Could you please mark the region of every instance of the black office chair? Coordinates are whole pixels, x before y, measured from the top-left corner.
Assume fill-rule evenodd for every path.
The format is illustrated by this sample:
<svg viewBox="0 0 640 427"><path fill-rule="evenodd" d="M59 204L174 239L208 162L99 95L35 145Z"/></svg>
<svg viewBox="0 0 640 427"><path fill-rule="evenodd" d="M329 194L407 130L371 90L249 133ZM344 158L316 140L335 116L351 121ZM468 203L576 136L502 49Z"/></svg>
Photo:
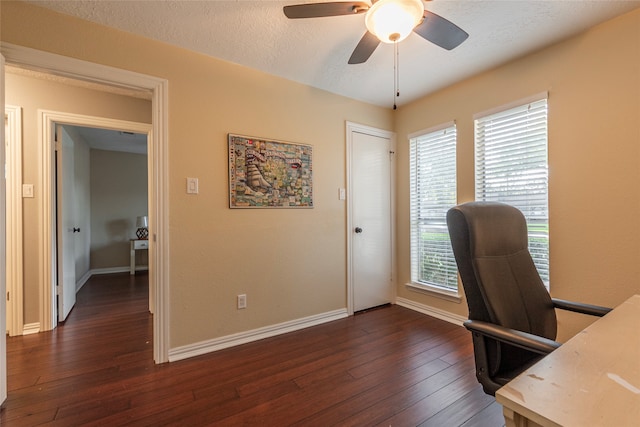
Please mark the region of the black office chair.
<svg viewBox="0 0 640 427"><path fill-rule="evenodd" d="M470 202L451 208L447 214L447 222L454 254L462 281L469 309L469 319L463 325L472 332L477 377L486 393L492 395L502 386L544 356L560 346L556 341L557 323L554 307L595 316L604 316L610 309L602 307L551 298L543 284L528 250L528 238L526 220L519 210L506 204L491 202Z"/></svg>

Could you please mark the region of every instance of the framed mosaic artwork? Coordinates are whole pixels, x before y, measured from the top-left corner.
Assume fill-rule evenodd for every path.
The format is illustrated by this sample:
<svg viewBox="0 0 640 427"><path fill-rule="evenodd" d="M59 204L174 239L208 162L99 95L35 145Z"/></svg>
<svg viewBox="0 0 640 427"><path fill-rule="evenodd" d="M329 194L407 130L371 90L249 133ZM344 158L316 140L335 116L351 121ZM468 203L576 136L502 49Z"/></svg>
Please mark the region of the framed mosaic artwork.
<svg viewBox="0 0 640 427"><path fill-rule="evenodd" d="M229 208L313 208L313 191L312 146L245 136L229 134L228 139L229 171Z"/></svg>

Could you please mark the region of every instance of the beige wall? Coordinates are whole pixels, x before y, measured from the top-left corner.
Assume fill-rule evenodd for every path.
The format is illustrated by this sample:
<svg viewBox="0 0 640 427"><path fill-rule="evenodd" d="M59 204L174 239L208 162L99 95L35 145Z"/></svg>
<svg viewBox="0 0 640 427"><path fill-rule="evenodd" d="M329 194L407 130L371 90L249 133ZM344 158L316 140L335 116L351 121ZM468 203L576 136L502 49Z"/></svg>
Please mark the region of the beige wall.
<svg viewBox="0 0 640 427"><path fill-rule="evenodd" d="M345 307L346 303L346 205L337 199L337 188L345 186L345 119L398 132L397 198L398 295L414 301L465 316L467 307L408 291L403 285L409 280L408 177L407 134L454 119L458 122L459 201L473 199L473 114L543 91L549 91L550 131L551 286L554 296L610 305L617 304L631 294L640 292L639 230L635 225L640 206L639 106L640 92L639 11L597 27L578 37L483 74L391 112L194 53L39 9L30 5L2 2L2 40L13 43L164 78L169 80L170 326L171 348ZM226 136L228 132L313 144L315 209L306 210L228 210ZM200 178L200 195L185 195L186 176ZM235 295L248 294L248 309L235 310ZM563 316L561 327L568 331L576 328L580 321Z"/></svg>
<svg viewBox="0 0 640 427"><path fill-rule="evenodd" d="M38 109L147 123L151 123L151 106L150 101L122 96L60 83L8 72L5 77L5 103L22 107L23 127L23 184L34 184L34 198L23 198L24 254L24 324L39 322L39 285L40 277L37 257L41 242L37 232L40 221L39 214L39 205L42 199L42 190L38 188L39 180L37 161L39 155L38 126ZM4 1L2 6L2 30L5 26L6 13Z"/></svg>
<svg viewBox="0 0 640 427"><path fill-rule="evenodd" d="M129 240L135 237L137 216L148 215L147 191L147 154L138 154L92 149L90 153L91 171L90 189L91 209L91 269L123 267L128 267L130 250Z"/></svg>
<svg viewBox="0 0 640 427"><path fill-rule="evenodd" d="M467 312L466 303L456 304L414 292L404 287L410 280L409 231L408 134L452 120L456 120L458 133L458 200L462 202L474 200L473 115L544 91L549 92L549 177L551 294L556 297L614 306L640 290L640 229L637 225L640 212L640 10L631 13L598 26L581 35L460 83L401 108L397 116L398 156L398 295L421 303L464 316ZM572 334L584 323L578 317L561 315L561 339Z"/></svg>
<svg viewBox="0 0 640 427"><path fill-rule="evenodd" d="M169 145L170 311L170 346L175 347L346 307L346 204L338 199L338 187L345 187L345 120L386 129L392 129L393 118L390 110L372 106L232 64L131 35L53 13L26 4L2 1L1 37L3 41L169 79ZM229 132L308 144L314 146L314 208L301 210L230 210L228 206L226 137ZM186 195L185 177L199 177L200 195ZM247 293L248 309L236 310L236 294Z"/></svg>

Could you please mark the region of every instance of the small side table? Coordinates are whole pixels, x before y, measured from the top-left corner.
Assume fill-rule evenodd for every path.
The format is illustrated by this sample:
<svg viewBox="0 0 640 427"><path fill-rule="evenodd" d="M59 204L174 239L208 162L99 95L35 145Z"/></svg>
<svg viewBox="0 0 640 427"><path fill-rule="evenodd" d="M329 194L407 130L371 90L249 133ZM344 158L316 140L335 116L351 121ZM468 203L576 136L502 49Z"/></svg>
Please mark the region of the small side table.
<svg viewBox="0 0 640 427"><path fill-rule="evenodd" d="M130 275L135 275L136 251L139 250L148 250L149 246L149 240L130 239Z"/></svg>

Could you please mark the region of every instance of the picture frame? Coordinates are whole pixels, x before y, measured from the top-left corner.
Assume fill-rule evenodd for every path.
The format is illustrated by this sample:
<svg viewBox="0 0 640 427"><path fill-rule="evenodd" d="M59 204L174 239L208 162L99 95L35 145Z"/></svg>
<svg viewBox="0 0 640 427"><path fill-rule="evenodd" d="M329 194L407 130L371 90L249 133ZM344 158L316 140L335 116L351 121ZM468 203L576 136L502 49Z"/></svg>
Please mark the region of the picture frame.
<svg viewBox="0 0 640 427"><path fill-rule="evenodd" d="M308 145L234 134L229 133L228 138L229 184L229 207L245 209L258 208L313 208L313 147Z"/></svg>

